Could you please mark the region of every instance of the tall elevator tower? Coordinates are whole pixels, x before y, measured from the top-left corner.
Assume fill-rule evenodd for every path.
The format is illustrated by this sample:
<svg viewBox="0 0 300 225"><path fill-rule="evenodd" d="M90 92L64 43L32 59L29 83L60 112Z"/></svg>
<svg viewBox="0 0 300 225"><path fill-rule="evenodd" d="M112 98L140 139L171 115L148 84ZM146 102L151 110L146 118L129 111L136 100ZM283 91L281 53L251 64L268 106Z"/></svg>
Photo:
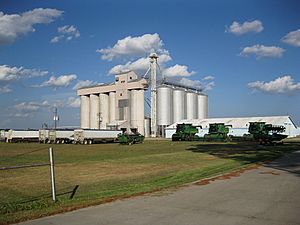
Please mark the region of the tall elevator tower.
<svg viewBox="0 0 300 225"><path fill-rule="evenodd" d="M157 64L157 59L158 57L156 53L153 53L149 56L150 60L151 78L151 137L156 137L157 135L157 111L156 113L157 107L157 91L156 86L157 78L156 80Z"/></svg>

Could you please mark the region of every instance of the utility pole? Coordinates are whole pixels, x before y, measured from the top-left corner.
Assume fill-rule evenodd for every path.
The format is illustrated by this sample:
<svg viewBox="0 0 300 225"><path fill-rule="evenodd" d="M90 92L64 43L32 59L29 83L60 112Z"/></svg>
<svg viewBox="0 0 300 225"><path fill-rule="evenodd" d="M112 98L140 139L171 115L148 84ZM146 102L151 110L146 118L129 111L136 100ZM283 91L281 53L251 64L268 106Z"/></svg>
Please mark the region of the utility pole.
<svg viewBox="0 0 300 225"><path fill-rule="evenodd" d="M151 137L156 137L157 135L157 126L156 105L157 105L156 100L157 96L156 83L156 79L157 63L157 59L158 57L156 53L152 53L149 57L150 59L151 77Z"/></svg>
<svg viewBox="0 0 300 225"><path fill-rule="evenodd" d="M54 120L53 118L54 122L54 128L56 131L58 123L59 119L58 113L57 112L57 108L55 108L54 113Z"/></svg>

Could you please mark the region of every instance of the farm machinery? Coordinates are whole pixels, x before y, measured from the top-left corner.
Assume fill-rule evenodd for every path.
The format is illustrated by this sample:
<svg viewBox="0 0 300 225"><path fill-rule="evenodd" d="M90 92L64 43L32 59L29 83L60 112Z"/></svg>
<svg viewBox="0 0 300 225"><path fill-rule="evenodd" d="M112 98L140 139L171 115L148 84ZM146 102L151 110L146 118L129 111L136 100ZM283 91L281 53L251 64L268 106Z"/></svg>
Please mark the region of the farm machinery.
<svg viewBox="0 0 300 225"><path fill-rule="evenodd" d="M176 133L172 135L172 141L228 141L229 139L230 138L226 135L229 133L229 126L224 124L225 123L216 123L212 124L209 124L209 130L208 134L205 134L204 137L200 137L196 134L198 133L198 129L196 126L192 126L192 124L178 124L176 128ZM201 126L198 127L202 128Z"/></svg>
<svg viewBox="0 0 300 225"><path fill-rule="evenodd" d="M212 123L214 124L209 124L209 129L208 134L205 134L203 138L204 141L215 141L219 142L226 141L230 141L229 136L228 138L229 129L230 125L226 125L223 123Z"/></svg>
<svg viewBox="0 0 300 225"><path fill-rule="evenodd" d="M129 145L139 143L143 143L145 137L139 133L138 132L134 133L129 133L125 132L123 133L118 135L118 142L121 144L125 144Z"/></svg>
<svg viewBox="0 0 300 225"><path fill-rule="evenodd" d="M199 139L201 138L195 134L199 133L198 132L198 130L196 126L192 126L192 124L177 124L176 131L176 133L172 135L172 141L195 141Z"/></svg>
<svg viewBox="0 0 300 225"><path fill-rule="evenodd" d="M275 126L271 124L267 124L264 122L250 122L249 129L250 130L248 130L254 141L257 141L262 144L272 144L280 142L282 140L288 136L289 135L279 134L285 131L285 127L283 126Z"/></svg>
<svg viewBox="0 0 300 225"><path fill-rule="evenodd" d="M217 142L236 141L236 142L245 141L259 142L261 144L276 144L288 136L280 133L285 131L285 126L275 126L271 124L267 124L264 122L250 122L248 132L250 133L240 137L228 135L230 125L226 125L223 123L215 123L209 124L208 134L206 134L202 137L197 136L198 130L197 126L192 126L192 124L178 124L176 128L176 132L172 136L172 141L213 141Z"/></svg>

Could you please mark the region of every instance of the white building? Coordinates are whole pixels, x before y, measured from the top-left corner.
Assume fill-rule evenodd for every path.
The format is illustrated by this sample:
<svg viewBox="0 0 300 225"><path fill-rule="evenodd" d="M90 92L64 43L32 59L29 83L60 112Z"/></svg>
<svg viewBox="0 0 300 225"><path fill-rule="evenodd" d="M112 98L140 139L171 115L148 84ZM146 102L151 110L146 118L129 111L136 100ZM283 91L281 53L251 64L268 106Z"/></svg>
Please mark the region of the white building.
<svg viewBox="0 0 300 225"><path fill-rule="evenodd" d="M197 135L202 136L201 137L208 133L209 124L214 123L224 123L225 125L229 125L233 126L229 128L229 135L238 136L242 136L248 133L249 122L265 122L269 124L280 126L284 126L286 129L284 134L288 135L290 137L294 137L300 134L300 128L296 126L292 120L289 116L266 116L264 117L251 117L229 118L220 118L198 119L190 119L182 120L179 122L174 123L165 129L165 134L166 138L171 138L174 133L175 133L177 124L183 124L181 123L191 124L195 126L200 126L203 128L198 127L199 133L198 131Z"/></svg>

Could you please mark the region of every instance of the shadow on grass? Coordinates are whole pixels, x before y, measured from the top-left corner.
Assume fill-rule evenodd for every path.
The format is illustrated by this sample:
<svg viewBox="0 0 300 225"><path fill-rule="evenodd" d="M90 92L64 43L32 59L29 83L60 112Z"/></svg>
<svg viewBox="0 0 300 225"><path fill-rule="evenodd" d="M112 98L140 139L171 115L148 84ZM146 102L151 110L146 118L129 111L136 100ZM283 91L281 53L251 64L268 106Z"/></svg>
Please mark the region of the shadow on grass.
<svg viewBox="0 0 300 225"><path fill-rule="evenodd" d="M208 143L210 144L202 143L196 144L187 149L188 150L197 153L204 153L212 155L216 157L235 160L240 162L242 164L246 164L264 162L266 166L283 170L294 173L300 176L300 152L294 153L292 158L293 158L292 162L286 159L288 156L284 157L281 159L274 161L273 160L278 158L284 155L284 154L294 152L300 150L300 142L284 143L283 145L267 146L258 145L257 143L245 142L241 142L239 143ZM269 161L273 161L270 163L265 163ZM294 157L295 154L298 156Z"/></svg>

